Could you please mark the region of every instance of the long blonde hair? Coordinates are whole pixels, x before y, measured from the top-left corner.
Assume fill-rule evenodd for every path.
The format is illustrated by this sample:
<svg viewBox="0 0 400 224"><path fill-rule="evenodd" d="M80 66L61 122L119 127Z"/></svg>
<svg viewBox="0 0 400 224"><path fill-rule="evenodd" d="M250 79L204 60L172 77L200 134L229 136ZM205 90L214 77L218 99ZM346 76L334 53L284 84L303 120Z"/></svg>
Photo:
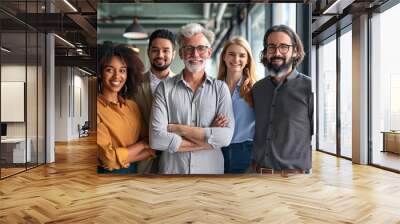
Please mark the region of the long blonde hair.
<svg viewBox="0 0 400 224"><path fill-rule="evenodd" d="M240 87L240 95L252 108L253 102L251 94L251 90L254 84L256 83L257 79L256 71L256 67L249 43L243 38L238 36L235 36L226 43L219 58L219 67L217 79L224 81L226 80L227 72L227 68L224 59L224 57L229 46L233 45L237 45L242 47L246 50L247 54L247 63L243 71L243 81Z"/></svg>

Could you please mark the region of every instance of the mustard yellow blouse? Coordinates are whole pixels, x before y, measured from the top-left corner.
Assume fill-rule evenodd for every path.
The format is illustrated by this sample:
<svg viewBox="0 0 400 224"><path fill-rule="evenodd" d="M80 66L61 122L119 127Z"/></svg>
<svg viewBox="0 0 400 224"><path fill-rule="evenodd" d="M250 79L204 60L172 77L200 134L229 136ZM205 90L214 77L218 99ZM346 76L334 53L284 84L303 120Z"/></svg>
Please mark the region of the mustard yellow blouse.
<svg viewBox="0 0 400 224"><path fill-rule="evenodd" d="M124 168L128 168L130 164L127 160L128 154L127 146L135 143L139 140L139 136L141 131L141 117L139 109L136 103L131 100L126 100L121 97L118 98L119 102L115 103L107 101L101 94L97 99L97 133L98 159L99 165L109 170Z"/></svg>

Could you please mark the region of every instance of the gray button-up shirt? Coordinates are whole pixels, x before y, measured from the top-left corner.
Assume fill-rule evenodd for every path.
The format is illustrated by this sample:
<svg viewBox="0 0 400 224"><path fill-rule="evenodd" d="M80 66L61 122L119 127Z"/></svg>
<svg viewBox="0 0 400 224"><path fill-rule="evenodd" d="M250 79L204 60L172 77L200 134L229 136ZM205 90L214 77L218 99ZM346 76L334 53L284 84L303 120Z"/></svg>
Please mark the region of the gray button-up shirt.
<svg viewBox="0 0 400 224"><path fill-rule="evenodd" d="M230 93L226 84L220 80L216 80L206 75L205 81L198 88L194 93L183 78L183 71L180 74L167 80L162 81L157 88L153 101L149 135L150 137L150 147L154 149L163 151L160 162L160 172L166 174L222 174L224 171L224 159L220 148L229 145L234 131L234 119L232 109L232 103ZM204 127L206 135L206 141L214 148L188 152L179 152L177 151L181 144L182 140L181 136L167 131L167 124L181 124L199 127ZM228 116L230 121L228 126L223 128L215 127L210 127L215 117L220 114Z"/></svg>
<svg viewBox="0 0 400 224"><path fill-rule="evenodd" d="M252 92L254 102L255 116L255 136L253 148L253 160L261 167L271 168L279 170L284 169L300 169L307 170L311 168L311 137L313 133L313 95L311 87L311 79L305 75L301 74L294 70L281 85L276 85L269 76L261 80L254 85Z"/></svg>

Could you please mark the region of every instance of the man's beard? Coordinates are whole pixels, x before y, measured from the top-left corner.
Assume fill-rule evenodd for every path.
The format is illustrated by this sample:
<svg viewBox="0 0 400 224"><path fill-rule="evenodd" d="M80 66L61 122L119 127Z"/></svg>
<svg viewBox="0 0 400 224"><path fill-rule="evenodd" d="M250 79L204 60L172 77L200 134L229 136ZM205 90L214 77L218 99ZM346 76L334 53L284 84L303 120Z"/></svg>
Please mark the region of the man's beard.
<svg viewBox="0 0 400 224"><path fill-rule="evenodd" d="M268 70L270 75L274 77L282 77L286 75L287 75L287 71L292 67L293 63L293 57L290 57L287 62L286 59L282 57L273 57L269 59L267 64L266 66ZM280 59L284 62L280 65L272 63L273 59L274 61L276 59Z"/></svg>
<svg viewBox="0 0 400 224"><path fill-rule="evenodd" d="M158 64L155 62L157 59L157 58L151 62L151 67L156 70L160 72L164 71L164 70L168 69L171 64L171 62L169 63L165 63L164 65Z"/></svg>
<svg viewBox="0 0 400 224"><path fill-rule="evenodd" d="M185 67L191 72L194 73L196 73L204 69L205 68L206 60L199 58L201 59L198 59L191 58L184 60ZM203 63L199 64L194 65L189 62L193 60L201 61Z"/></svg>

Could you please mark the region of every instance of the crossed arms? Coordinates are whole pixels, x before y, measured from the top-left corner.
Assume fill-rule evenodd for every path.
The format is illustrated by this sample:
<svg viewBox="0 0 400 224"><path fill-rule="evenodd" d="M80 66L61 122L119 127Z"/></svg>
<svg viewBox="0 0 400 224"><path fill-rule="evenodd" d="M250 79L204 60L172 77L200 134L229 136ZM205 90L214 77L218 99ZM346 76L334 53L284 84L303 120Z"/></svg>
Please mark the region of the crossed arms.
<svg viewBox="0 0 400 224"><path fill-rule="evenodd" d="M216 117L211 127L198 127L180 124L172 124L168 123L168 113L169 109L164 94L165 83L160 83L157 89L154 97L150 123L150 147L157 150L166 151L171 152L169 153L213 149L229 145L233 134L234 126L234 122L231 99L229 91L226 85L221 85L221 88L219 92L216 114L221 115Z"/></svg>

